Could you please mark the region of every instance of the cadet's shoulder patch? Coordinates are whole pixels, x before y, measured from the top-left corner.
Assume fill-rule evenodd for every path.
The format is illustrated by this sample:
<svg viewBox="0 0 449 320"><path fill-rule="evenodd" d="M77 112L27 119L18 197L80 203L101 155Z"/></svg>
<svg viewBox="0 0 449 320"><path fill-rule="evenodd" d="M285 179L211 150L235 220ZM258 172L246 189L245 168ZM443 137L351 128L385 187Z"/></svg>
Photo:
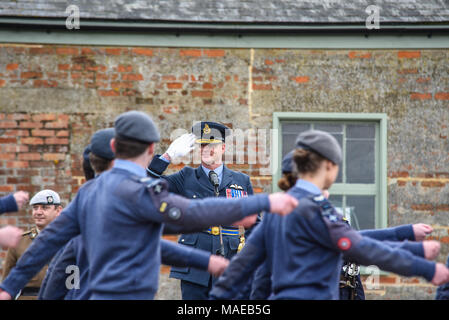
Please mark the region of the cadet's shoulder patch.
<svg viewBox="0 0 449 320"><path fill-rule="evenodd" d="M339 249L345 251L350 249L352 245L351 241L350 239L346 237L343 237L338 240L337 245Z"/></svg>

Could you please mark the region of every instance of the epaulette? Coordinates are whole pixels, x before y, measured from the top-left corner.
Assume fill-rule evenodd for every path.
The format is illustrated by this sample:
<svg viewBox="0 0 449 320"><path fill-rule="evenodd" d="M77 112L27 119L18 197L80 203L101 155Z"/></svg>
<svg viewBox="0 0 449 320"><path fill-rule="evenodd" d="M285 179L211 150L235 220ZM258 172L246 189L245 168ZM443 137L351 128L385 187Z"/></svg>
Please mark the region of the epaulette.
<svg viewBox="0 0 449 320"><path fill-rule="evenodd" d="M22 237L29 235L30 235L31 239L35 239L33 238L37 237L38 233L36 229L34 228L33 228L29 230L24 232L23 234L22 232Z"/></svg>
<svg viewBox="0 0 449 320"><path fill-rule="evenodd" d="M161 179L155 179L150 177L146 177L144 178L140 178L139 181L140 183L144 184L147 189L153 189L153 190L155 194L159 194L162 190L163 191L167 184L166 183L166 182Z"/></svg>

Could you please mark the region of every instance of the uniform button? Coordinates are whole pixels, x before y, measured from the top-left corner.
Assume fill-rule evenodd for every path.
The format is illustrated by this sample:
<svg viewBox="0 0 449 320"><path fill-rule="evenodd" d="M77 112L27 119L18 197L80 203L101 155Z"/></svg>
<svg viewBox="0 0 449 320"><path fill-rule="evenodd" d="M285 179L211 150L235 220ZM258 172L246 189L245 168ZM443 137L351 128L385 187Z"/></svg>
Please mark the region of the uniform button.
<svg viewBox="0 0 449 320"><path fill-rule="evenodd" d="M193 198L196 198L198 196L194 195L193 194Z"/></svg>

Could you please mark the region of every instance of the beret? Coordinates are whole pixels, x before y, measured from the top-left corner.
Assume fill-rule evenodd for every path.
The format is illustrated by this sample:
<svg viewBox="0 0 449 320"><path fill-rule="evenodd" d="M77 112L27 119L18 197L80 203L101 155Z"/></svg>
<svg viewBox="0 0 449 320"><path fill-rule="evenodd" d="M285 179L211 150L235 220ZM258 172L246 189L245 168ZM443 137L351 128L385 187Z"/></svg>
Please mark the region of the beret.
<svg viewBox="0 0 449 320"><path fill-rule="evenodd" d="M286 154L282 160L282 164L281 165L282 169L282 173L291 173L293 170L292 171L293 154L294 150L293 150Z"/></svg>
<svg viewBox="0 0 449 320"><path fill-rule="evenodd" d="M114 126L115 127L116 137L121 138L139 141L140 142L147 143L160 142L160 136L157 128L150 116L143 112L133 110L123 113L116 118Z"/></svg>
<svg viewBox="0 0 449 320"><path fill-rule="evenodd" d="M58 194L55 191L47 189L41 191L34 195L30 201L30 205L41 204L61 204L60 198Z"/></svg>
<svg viewBox="0 0 449 320"><path fill-rule="evenodd" d="M115 134L114 128L108 128L106 129L102 129L95 132L91 139L90 148L91 152L96 155L105 159L110 160L114 160L115 156L110 146L110 141L114 138Z"/></svg>
<svg viewBox="0 0 449 320"><path fill-rule="evenodd" d="M342 151L340 146L337 140L330 134L326 132L318 130L309 130L299 134L296 141L296 148L300 148L313 151L317 153L336 164L340 164L342 160Z"/></svg>

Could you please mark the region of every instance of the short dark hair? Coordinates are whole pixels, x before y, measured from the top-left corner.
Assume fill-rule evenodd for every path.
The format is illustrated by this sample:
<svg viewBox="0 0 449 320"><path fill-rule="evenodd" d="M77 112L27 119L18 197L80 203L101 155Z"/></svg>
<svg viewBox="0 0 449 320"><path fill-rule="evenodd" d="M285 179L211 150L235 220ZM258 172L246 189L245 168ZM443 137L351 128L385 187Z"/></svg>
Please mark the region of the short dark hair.
<svg viewBox="0 0 449 320"><path fill-rule="evenodd" d="M86 181L93 179L95 177L95 173L90 163L90 160L85 158L84 157L82 167L83 165L83 170Z"/></svg>
<svg viewBox="0 0 449 320"><path fill-rule="evenodd" d="M115 154L116 158L127 159L136 157L144 153L145 151L152 143L141 142L134 140L127 139L115 137Z"/></svg>
<svg viewBox="0 0 449 320"><path fill-rule="evenodd" d="M109 160L102 157L98 156L91 152L89 155L89 160L92 167L95 172L95 173L99 174L108 169L110 164L112 160Z"/></svg>
<svg viewBox="0 0 449 320"><path fill-rule="evenodd" d="M315 173L319 168L321 164L326 158L323 157L315 152L310 150L300 149L295 149L293 156L293 163L295 164L293 167L293 174Z"/></svg>

